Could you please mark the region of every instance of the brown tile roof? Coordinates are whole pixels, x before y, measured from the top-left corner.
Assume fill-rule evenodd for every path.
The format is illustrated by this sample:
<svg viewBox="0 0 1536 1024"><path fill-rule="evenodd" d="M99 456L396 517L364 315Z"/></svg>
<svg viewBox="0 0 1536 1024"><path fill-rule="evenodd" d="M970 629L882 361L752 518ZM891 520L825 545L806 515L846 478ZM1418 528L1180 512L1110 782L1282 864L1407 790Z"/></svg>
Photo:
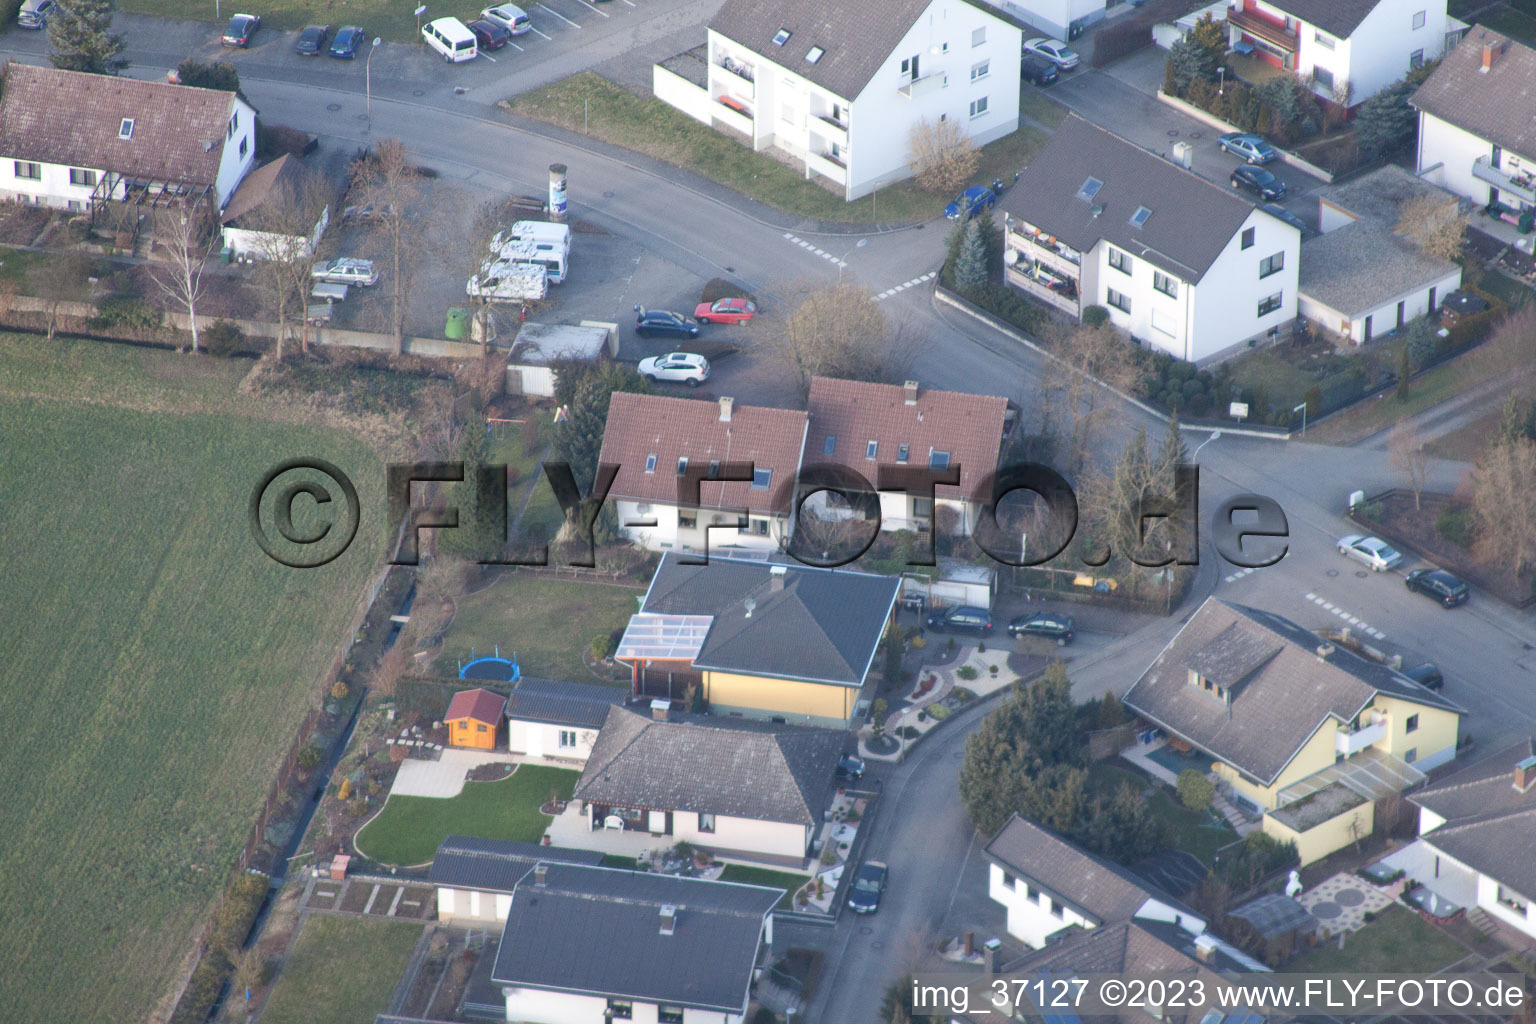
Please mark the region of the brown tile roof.
<svg viewBox="0 0 1536 1024"><path fill-rule="evenodd" d="M804 465L834 462L855 469L875 486L877 465L899 465L900 446L909 447L907 466L928 466L933 451L949 451L949 465L961 468L959 488L939 488L939 497L967 496L998 464L1007 406L1005 398L918 388L915 405L906 405L906 388L900 386L815 377L811 384L808 409L810 421ZM877 441L876 459L866 459L868 442ZM826 451L828 436L836 437L831 454Z"/></svg>
<svg viewBox="0 0 1536 1024"><path fill-rule="evenodd" d="M808 414L799 411L733 404L729 423L721 420L723 399L716 402L619 392L612 397L599 461L620 466L609 497L678 505L678 461L685 456L694 467L713 461L752 462L756 468L773 471L768 489L755 489L749 482L701 482L699 503L705 508L745 508L754 512L787 512L791 489L787 484L799 470ZM655 455L654 471L646 472L647 461Z"/></svg>
<svg viewBox="0 0 1536 1024"><path fill-rule="evenodd" d="M0 157L115 172L129 177L203 185L214 185L228 125L234 109L235 93L24 65L8 61L0 97ZM124 118L135 120L130 140L117 137Z"/></svg>
<svg viewBox="0 0 1536 1024"><path fill-rule="evenodd" d="M1536 158L1536 120L1531 113L1536 107L1536 50L1480 26L1473 27L1410 98L1410 105L1520 156ZM1487 73L1481 72L1484 46L1503 47Z"/></svg>
<svg viewBox="0 0 1536 1024"><path fill-rule="evenodd" d="M499 722L506 704L506 698L493 692L480 688L458 692L453 696L443 721L453 721L466 718L496 726Z"/></svg>
<svg viewBox="0 0 1536 1024"><path fill-rule="evenodd" d="M1522 792L1513 785L1514 769L1518 763L1536 756L1536 741L1526 738L1444 778L1413 795L1409 800L1446 820L1447 824L1458 825L1536 809L1536 786Z"/></svg>
<svg viewBox="0 0 1536 1024"><path fill-rule="evenodd" d="M277 159L255 169L244 179L231 197L220 222L226 225L236 224L237 220L260 207L281 182L294 181L299 176L300 170L296 161L286 154Z"/></svg>

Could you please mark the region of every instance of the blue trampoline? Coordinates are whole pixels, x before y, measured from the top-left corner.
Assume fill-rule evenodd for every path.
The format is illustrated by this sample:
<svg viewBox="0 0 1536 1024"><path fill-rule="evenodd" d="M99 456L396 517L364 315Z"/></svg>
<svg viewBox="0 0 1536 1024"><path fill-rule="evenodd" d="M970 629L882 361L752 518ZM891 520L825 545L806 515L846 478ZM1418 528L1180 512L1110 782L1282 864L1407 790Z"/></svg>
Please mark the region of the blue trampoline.
<svg viewBox="0 0 1536 1024"><path fill-rule="evenodd" d="M520 678L520 669L514 651L510 660L499 656L499 644L491 656L476 656L472 648L470 661L459 663L459 679L467 679L514 683Z"/></svg>

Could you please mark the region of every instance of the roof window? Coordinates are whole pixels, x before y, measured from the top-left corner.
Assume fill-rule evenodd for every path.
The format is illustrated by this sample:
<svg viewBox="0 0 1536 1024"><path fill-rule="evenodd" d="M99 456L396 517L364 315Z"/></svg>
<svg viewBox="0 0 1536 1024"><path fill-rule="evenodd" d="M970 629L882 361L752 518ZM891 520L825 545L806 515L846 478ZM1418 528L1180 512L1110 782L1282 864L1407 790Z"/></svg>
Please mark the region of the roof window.
<svg viewBox="0 0 1536 1024"><path fill-rule="evenodd" d="M790 39L792 32L785 28L780 28L772 39L773 45L782 47Z"/></svg>
<svg viewBox="0 0 1536 1024"><path fill-rule="evenodd" d="M1091 202L1102 188L1104 184L1100 179L1090 176L1083 183L1077 193L1077 197L1086 202Z"/></svg>
<svg viewBox="0 0 1536 1024"><path fill-rule="evenodd" d="M809 63L814 64L818 62L825 53L824 48L817 46L813 46L805 56L805 60Z"/></svg>
<svg viewBox="0 0 1536 1024"><path fill-rule="evenodd" d="M126 140L131 139L135 123L133 118L123 118L120 123L119 135L119 139Z"/></svg>
<svg viewBox="0 0 1536 1024"><path fill-rule="evenodd" d="M1138 206L1135 212L1130 219L1130 224L1134 227L1138 228L1143 227L1152 214L1152 211L1144 206Z"/></svg>

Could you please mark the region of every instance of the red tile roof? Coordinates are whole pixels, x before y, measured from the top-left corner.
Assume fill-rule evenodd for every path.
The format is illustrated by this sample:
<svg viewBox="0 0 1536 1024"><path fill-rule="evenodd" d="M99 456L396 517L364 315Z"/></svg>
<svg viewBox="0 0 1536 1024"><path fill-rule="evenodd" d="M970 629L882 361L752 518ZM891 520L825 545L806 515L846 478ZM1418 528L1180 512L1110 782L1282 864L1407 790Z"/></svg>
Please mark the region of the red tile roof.
<svg viewBox="0 0 1536 1024"><path fill-rule="evenodd" d="M618 392L612 396L600 461L620 466L610 492L610 498L678 504L678 461L685 456L693 467L711 461L750 461L758 468L773 471L768 489L754 489L749 482L702 482L699 503L706 508L744 508L758 513L788 512L785 502L774 508L774 497L790 494L784 483L798 474L808 415L802 411L732 404L729 421L722 420L722 406L732 400L707 401ZM650 457L655 456L653 472L645 471Z"/></svg>
<svg viewBox="0 0 1536 1024"><path fill-rule="evenodd" d="M855 469L875 485L877 465L900 465L900 446L908 446L907 466L927 466L933 451L950 452L949 465L961 467L959 489L967 495L998 464L1007 405L1005 398L917 388L915 404L907 405L907 389L902 386L813 377L809 397L810 425L803 464L834 462ZM876 459L866 458L869 441L877 442ZM959 497L951 489L940 487L939 496ZM826 453L827 437L836 437L832 453Z"/></svg>
<svg viewBox="0 0 1536 1024"><path fill-rule="evenodd" d="M466 718L493 725L498 725L506 703L505 697L481 688L459 691L455 694L444 717L445 723Z"/></svg>

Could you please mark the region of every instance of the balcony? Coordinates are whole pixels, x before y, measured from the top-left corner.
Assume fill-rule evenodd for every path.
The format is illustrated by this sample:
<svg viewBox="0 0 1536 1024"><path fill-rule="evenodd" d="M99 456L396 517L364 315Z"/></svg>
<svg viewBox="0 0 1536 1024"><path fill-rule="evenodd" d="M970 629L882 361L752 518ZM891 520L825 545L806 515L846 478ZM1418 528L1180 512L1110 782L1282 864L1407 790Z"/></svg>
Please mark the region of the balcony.
<svg viewBox="0 0 1536 1024"><path fill-rule="evenodd" d="M1353 755L1386 737L1388 725L1384 716L1372 723L1351 731L1340 728L1335 735L1335 751L1347 757Z"/></svg>
<svg viewBox="0 0 1536 1024"><path fill-rule="evenodd" d="M1005 266L1005 281L1045 304L1075 317L1081 316L1075 280L1054 275L1037 264L1027 263L1021 258L1020 263L1014 266Z"/></svg>
<svg viewBox="0 0 1536 1024"><path fill-rule="evenodd" d="M839 184L847 184L848 175L846 163L843 158L827 153L808 152L806 160L808 167L813 171Z"/></svg>
<svg viewBox="0 0 1536 1024"><path fill-rule="evenodd" d="M829 140L845 146L847 142L848 125L845 121L840 121L826 115L815 115L813 129Z"/></svg>
<svg viewBox="0 0 1536 1024"><path fill-rule="evenodd" d="M755 82L755 70L751 64L737 60L730 56L723 56L717 65L726 71L748 82Z"/></svg>
<svg viewBox="0 0 1536 1024"><path fill-rule="evenodd" d="M1472 170L1473 176L1494 186L1502 191L1508 191L1525 202L1536 204L1536 183L1528 173L1517 177L1492 165L1490 158L1485 156L1475 160Z"/></svg>
<svg viewBox="0 0 1536 1024"><path fill-rule="evenodd" d="M916 99L921 98L947 86L947 75L940 71L934 71L916 79L904 79L898 90L899 94L908 99Z"/></svg>
<svg viewBox="0 0 1536 1024"><path fill-rule="evenodd" d="M1064 276L1076 279L1081 275L1081 254L1048 234L1018 221L1011 221L1005 243L1007 247L1019 251L1020 260L1033 260Z"/></svg>
<svg viewBox="0 0 1536 1024"><path fill-rule="evenodd" d="M1264 16L1253 11L1233 8L1226 12L1227 23L1235 29L1265 42L1287 54L1294 54L1299 48L1299 33L1288 29Z"/></svg>
<svg viewBox="0 0 1536 1024"><path fill-rule="evenodd" d="M717 97L711 111L716 120L745 135L750 139L755 135L751 110L730 96Z"/></svg>

